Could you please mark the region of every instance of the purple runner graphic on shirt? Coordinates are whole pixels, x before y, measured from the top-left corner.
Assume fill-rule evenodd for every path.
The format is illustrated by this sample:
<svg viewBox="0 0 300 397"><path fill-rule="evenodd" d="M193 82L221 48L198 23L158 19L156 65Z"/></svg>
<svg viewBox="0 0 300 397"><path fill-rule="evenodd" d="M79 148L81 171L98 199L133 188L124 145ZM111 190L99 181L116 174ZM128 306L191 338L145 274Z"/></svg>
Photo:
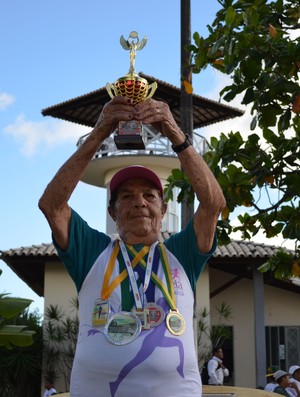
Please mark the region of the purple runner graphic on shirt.
<svg viewBox="0 0 300 397"><path fill-rule="evenodd" d="M165 336L166 327L164 323L159 326L152 329L145 337L139 351L134 358L123 367L120 372L116 381L110 383L111 396L114 397L120 384L132 370L146 360L154 351L158 347L166 348L173 347L178 347L179 353L179 363L177 367L177 371L180 376L184 378L183 368L184 364L184 351L182 342L178 339L171 337ZM161 306L165 311L168 310L168 306L164 298L160 298L157 303L157 304Z"/></svg>

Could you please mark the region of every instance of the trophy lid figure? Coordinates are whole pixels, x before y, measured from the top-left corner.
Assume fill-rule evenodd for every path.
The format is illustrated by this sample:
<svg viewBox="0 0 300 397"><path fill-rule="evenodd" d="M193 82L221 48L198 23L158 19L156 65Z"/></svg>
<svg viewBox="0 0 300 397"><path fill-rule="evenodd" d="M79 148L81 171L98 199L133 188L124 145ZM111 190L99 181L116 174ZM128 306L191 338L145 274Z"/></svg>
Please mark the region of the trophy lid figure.
<svg viewBox="0 0 300 397"><path fill-rule="evenodd" d="M131 51L130 52L130 66L128 74L136 75L135 67L136 51L142 50L145 46L147 43L147 39L146 35L140 42L137 31L132 31L129 36L129 37L126 41L123 36L123 34L120 38L120 43L123 48L123 49ZM132 39L131 42L128 40Z"/></svg>

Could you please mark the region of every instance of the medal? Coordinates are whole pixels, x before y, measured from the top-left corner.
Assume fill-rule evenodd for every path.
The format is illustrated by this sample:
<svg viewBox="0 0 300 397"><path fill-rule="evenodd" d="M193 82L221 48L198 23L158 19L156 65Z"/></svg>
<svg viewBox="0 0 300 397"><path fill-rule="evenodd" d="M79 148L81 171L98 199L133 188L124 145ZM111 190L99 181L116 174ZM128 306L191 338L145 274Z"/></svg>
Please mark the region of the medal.
<svg viewBox="0 0 300 397"><path fill-rule="evenodd" d="M165 274L166 280L166 284L165 286L155 273L152 273L151 277L154 283L161 291L164 297L169 304L170 310L166 318L166 325L168 329L173 335L178 336L182 335L184 333L186 326L184 318L179 312L176 306L176 300L174 290L171 271L166 251L166 249L163 244L159 244L159 247L161 255L161 261L163 269ZM163 321L165 316L164 312L161 307L159 311L163 318L161 321ZM141 266L146 269L145 261L141 260ZM159 315L153 308L152 315L154 312L158 319ZM150 326L155 326L155 319L151 325L151 320L150 321ZM136 252L132 247L130 251ZM160 322L157 318L157 326ZM151 318L151 309L150 311L150 318ZM148 304L153 305L152 302Z"/></svg>
<svg viewBox="0 0 300 397"><path fill-rule="evenodd" d="M166 320L166 324L168 329L173 335L178 336L182 335L184 332L186 327L184 318L183 317L179 312L178 310L175 311L171 310L170 311L167 316Z"/></svg>
<svg viewBox="0 0 300 397"><path fill-rule="evenodd" d="M109 342L115 345L123 345L127 344L131 342L137 338L141 332L142 325L140 320L134 313L130 312L121 311L110 318L104 329L104 333L106 337Z"/></svg>
<svg viewBox="0 0 300 397"><path fill-rule="evenodd" d="M148 329L159 325L165 320L168 329L170 333L176 336L180 336L184 333L186 326L184 318L177 309L171 270L165 246L162 244L158 244L161 262L166 280L166 285L162 281L152 269L155 248L158 242L155 242L149 249L146 245L138 253L132 245L127 245L128 249L134 257L132 264L128 255L126 247L123 241L119 240L115 245L113 252L110 259L103 283L101 296L103 300L108 299L114 289L128 276L132 293L135 303L135 308L132 312L122 311L114 315L106 324L104 331L106 337L109 342L116 345L124 345L136 339L141 332L141 329ZM145 295L149 285L150 279L160 289L170 308L167 318L163 308L153 302L148 302L145 306ZM110 283L110 280L119 249L121 250L126 269ZM133 270L138 262L145 271L145 276L141 293L137 283L136 275ZM143 258L148 253L147 265Z"/></svg>
<svg viewBox="0 0 300 397"><path fill-rule="evenodd" d="M146 307L149 311L150 325L150 327L155 327L159 325L164 321L165 317L165 313L163 309L160 306L153 302L149 302L151 303L147 303Z"/></svg>
<svg viewBox="0 0 300 397"><path fill-rule="evenodd" d="M109 314L110 308L109 301L107 300L98 299L95 301L95 305L93 311L92 318L92 322L93 326L102 326L106 324Z"/></svg>
<svg viewBox="0 0 300 397"><path fill-rule="evenodd" d="M149 311L148 309L144 309L138 310L139 309L134 309L132 312L138 317L141 322L142 328L143 329L150 329L150 318Z"/></svg>

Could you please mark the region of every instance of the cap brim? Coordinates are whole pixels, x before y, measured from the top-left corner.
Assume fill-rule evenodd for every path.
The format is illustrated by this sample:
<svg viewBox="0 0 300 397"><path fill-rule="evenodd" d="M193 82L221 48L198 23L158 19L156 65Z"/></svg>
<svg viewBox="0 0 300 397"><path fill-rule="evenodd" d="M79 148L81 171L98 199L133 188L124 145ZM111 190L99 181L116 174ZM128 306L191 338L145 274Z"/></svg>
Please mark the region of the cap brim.
<svg viewBox="0 0 300 397"><path fill-rule="evenodd" d="M142 178L147 180L151 182L159 191L163 198L163 188L159 177L151 170L143 166L135 165L137 166L131 166L124 168L116 173L111 180L109 187L110 189L110 196L116 191L121 184L131 179L136 178Z"/></svg>

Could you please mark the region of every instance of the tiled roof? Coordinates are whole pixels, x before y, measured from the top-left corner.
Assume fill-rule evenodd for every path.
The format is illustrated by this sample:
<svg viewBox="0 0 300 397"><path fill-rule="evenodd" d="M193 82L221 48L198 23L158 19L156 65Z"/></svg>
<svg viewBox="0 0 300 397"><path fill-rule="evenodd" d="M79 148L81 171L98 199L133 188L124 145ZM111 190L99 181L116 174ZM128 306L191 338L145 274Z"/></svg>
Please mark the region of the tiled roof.
<svg viewBox="0 0 300 397"><path fill-rule="evenodd" d="M232 241L227 245L221 246L219 245L216 250L214 256L217 257L237 257L241 258L245 257L250 258L250 257L255 258L269 258L277 251L279 247L266 245L264 244L256 243L248 241Z"/></svg>
<svg viewBox="0 0 300 397"><path fill-rule="evenodd" d="M44 116L49 116L92 127L94 126L104 105L110 98L105 87L80 96L49 107L41 111ZM193 94L193 125L194 129L203 127L215 123L243 115L244 112L238 109L198 95ZM164 101L168 103L171 111L178 125L181 123L180 94L180 89L175 86L151 76L141 73L139 75L147 80L150 84L156 81L159 85L153 96L154 99Z"/></svg>
<svg viewBox="0 0 300 397"><path fill-rule="evenodd" d="M44 243L40 245L32 245L32 246L15 248L3 251L0 251L0 257L11 256L57 256L57 252L53 244L48 244Z"/></svg>
<svg viewBox="0 0 300 397"><path fill-rule="evenodd" d="M233 241L226 245L222 246L218 246L214 254L215 257L222 257L251 258L267 258L273 255L279 248L275 246L270 246L263 244L256 243L245 241ZM44 243L40 245L34 245L27 247L23 247L1 251L0 252L0 258L3 259L6 257L19 256L57 256L57 251L52 243L48 244ZM164 239L168 237L168 233L163 233L163 237Z"/></svg>
<svg viewBox="0 0 300 397"><path fill-rule="evenodd" d="M44 296L44 274L45 264L51 262L59 262L59 257L54 246L51 242L50 244L32 245L32 246L16 248L0 251L0 259L4 260L11 269L28 285L40 296ZM209 268L215 269L243 277L252 278L252 266L257 267L261 265L278 250L279 247L245 241L231 241L228 245L222 246L218 246L213 256L209 261ZM300 287L290 282L279 281L270 277L264 282L295 292L300 293ZM160 241L163 241L169 237L169 233L162 233Z"/></svg>

